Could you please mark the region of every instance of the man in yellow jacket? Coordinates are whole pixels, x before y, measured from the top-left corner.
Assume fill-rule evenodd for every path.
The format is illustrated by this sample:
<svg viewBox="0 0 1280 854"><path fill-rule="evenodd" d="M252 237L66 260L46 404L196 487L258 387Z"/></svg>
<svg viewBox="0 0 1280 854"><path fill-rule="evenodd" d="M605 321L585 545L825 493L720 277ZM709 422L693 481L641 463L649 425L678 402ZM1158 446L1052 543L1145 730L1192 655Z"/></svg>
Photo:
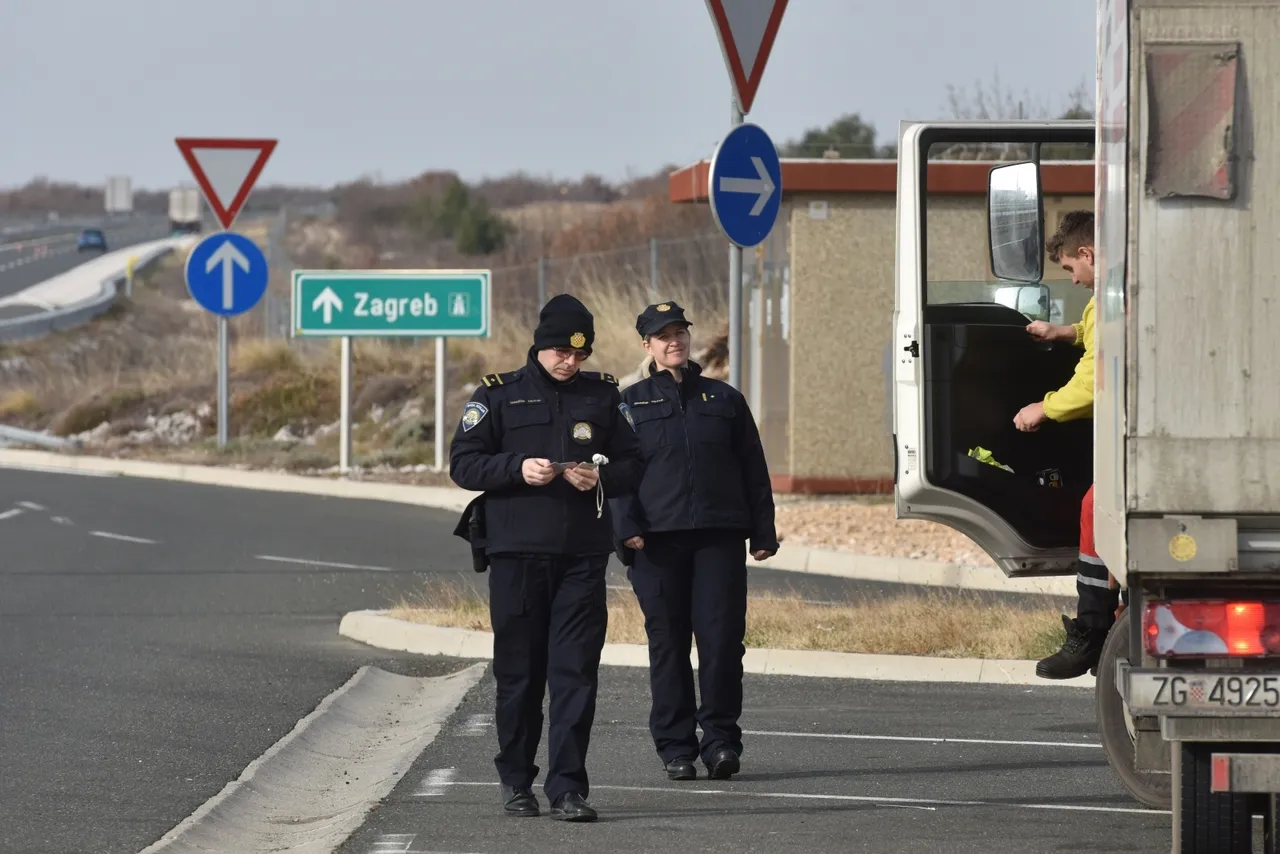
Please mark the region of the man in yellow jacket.
<svg viewBox="0 0 1280 854"><path fill-rule="evenodd" d="M1114 621L1119 595L1105 566L1096 553L1093 532L1093 485L1083 497L1081 509L1077 617L1073 620L1063 615L1066 638L1061 650L1037 663L1036 675L1049 679L1068 679L1083 675L1097 664L1103 644ZM1061 422L1092 417L1094 400L1095 348L1095 297L1090 297L1079 323L1063 326L1037 321L1027 327L1028 333L1039 340L1070 342L1084 350L1069 381L1060 389L1048 392L1043 400L1025 406L1013 419L1018 430L1035 431L1046 420ZM1061 264L1071 274L1072 282L1092 290L1094 286L1094 216L1089 211L1074 211L1065 215L1059 228L1046 245L1050 261Z"/></svg>

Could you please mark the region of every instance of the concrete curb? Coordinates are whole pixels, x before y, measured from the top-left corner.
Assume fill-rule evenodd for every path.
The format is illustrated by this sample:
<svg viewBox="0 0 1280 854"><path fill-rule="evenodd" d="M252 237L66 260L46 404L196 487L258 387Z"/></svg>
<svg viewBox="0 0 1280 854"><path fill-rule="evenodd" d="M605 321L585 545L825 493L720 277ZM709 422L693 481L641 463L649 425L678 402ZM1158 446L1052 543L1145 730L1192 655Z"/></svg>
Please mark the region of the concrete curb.
<svg viewBox="0 0 1280 854"><path fill-rule="evenodd" d="M397 502L459 513L477 493L455 488L330 479L318 477L197 465L187 465L27 450L0 449L0 467L48 469L170 480L207 485ZM904 558L861 555L784 543L778 554L768 560L750 565L774 570L841 577L846 579L933 586L954 589L1075 596L1075 577L1007 578L996 566L968 566Z"/></svg>
<svg viewBox="0 0 1280 854"><path fill-rule="evenodd" d="M393 790L422 750L429 745L468 692L482 677L486 668L476 664L446 676L426 678L399 676L371 666L362 667L348 682L327 697L289 732L244 769L243 773L157 841L143 850L142 854L206 854L213 851L335 851L364 821L366 814Z"/></svg>
<svg viewBox="0 0 1280 854"><path fill-rule="evenodd" d="M1051 681L1035 677L1033 660L985 660L861 654L821 651L748 648L744 657L744 671L752 674L913 682L933 682L1012 685L1062 686L1093 689L1097 679L1088 675L1071 680ZM492 659L492 634L487 632L427 625L391 618L386 611L366 610L344 614L338 634L374 647L423 655L439 655L468 659ZM601 665L648 668L649 664L648 647L641 645L605 643ZM696 649L689 657L697 667Z"/></svg>

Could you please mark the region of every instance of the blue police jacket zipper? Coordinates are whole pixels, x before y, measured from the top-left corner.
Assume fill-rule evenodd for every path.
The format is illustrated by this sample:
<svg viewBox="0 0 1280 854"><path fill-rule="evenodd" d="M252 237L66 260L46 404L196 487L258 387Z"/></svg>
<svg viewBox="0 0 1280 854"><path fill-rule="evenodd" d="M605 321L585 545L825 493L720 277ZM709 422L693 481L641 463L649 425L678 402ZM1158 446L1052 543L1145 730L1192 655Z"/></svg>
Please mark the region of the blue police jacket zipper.
<svg viewBox="0 0 1280 854"><path fill-rule="evenodd" d="M675 396L680 413L680 417L687 459L686 472L686 479L687 485L686 494L689 505L689 514L695 530L698 526L697 509L697 502L694 495L694 483L693 466L694 460L688 434L688 422L682 390L681 382L675 382L673 375L672 380L675 386ZM687 376L683 382L691 381Z"/></svg>
<svg viewBox="0 0 1280 854"><path fill-rule="evenodd" d="M564 423L562 416L561 397L559 389L552 389L555 399L558 431L561 436L561 446L560 461L565 462L569 461L569 454L567 432L563 429ZM569 518L571 502L561 502L563 510L563 550L568 550L570 530Z"/></svg>

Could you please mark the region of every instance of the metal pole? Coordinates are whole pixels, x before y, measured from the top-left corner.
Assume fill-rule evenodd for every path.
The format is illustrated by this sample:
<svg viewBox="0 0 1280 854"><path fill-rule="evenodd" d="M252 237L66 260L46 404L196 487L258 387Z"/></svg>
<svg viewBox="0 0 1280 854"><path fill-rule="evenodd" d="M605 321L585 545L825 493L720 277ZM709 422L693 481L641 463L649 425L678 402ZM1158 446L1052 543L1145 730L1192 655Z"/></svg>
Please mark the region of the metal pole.
<svg viewBox="0 0 1280 854"><path fill-rule="evenodd" d="M341 473L345 475L350 471L351 455L351 383L352 365L351 336L342 336L341 341L340 397L340 451L339 468Z"/></svg>
<svg viewBox="0 0 1280 854"><path fill-rule="evenodd" d="M538 303L535 312L535 318L542 307L547 301L546 291L546 257L538 257Z"/></svg>
<svg viewBox="0 0 1280 854"><path fill-rule="evenodd" d="M435 471L444 471L445 419L446 375L447 371L446 358L446 347L447 339L443 336L435 338L435 390L434 397L435 467Z"/></svg>
<svg viewBox="0 0 1280 854"><path fill-rule="evenodd" d="M656 237L650 237L650 302L656 302L658 298L659 286L659 260L658 241Z"/></svg>
<svg viewBox="0 0 1280 854"><path fill-rule="evenodd" d="M729 252L729 384L741 392L742 386L742 329L743 323L742 288L742 248L731 244ZM738 107L736 100L732 100L731 109L731 127L737 127L743 123L743 114Z"/></svg>
<svg viewBox="0 0 1280 854"><path fill-rule="evenodd" d="M218 389L217 393L218 423L218 448L224 448L228 440L228 321L226 316L219 316L218 323Z"/></svg>

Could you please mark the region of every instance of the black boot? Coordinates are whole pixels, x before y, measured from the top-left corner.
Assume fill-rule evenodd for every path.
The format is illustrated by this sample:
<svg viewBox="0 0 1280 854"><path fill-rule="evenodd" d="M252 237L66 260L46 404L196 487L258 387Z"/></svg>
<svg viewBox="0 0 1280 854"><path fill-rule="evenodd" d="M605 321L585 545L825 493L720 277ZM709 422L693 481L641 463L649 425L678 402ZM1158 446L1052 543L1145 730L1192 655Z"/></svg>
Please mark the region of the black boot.
<svg viewBox="0 0 1280 854"><path fill-rule="evenodd" d="M595 822L598 817L597 813L585 800L580 793L570 792L558 799L553 805L550 814L553 819L574 822Z"/></svg>
<svg viewBox="0 0 1280 854"><path fill-rule="evenodd" d="M708 770L708 776L712 779L727 780L740 770L740 763L738 755L732 750L728 748L719 748L711 756L704 760Z"/></svg>
<svg viewBox="0 0 1280 854"><path fill-rule="evenodd" d="M1078 621L1063 615L1062 619L1066 633L1066 638L1061 648L1054 654L1038 662L1036 666L1036 675L1042 678L1058 680L1075 678L1084 675L1097 665L1108 631L1104 628L1088 628L1080 625Z"/></svg>

